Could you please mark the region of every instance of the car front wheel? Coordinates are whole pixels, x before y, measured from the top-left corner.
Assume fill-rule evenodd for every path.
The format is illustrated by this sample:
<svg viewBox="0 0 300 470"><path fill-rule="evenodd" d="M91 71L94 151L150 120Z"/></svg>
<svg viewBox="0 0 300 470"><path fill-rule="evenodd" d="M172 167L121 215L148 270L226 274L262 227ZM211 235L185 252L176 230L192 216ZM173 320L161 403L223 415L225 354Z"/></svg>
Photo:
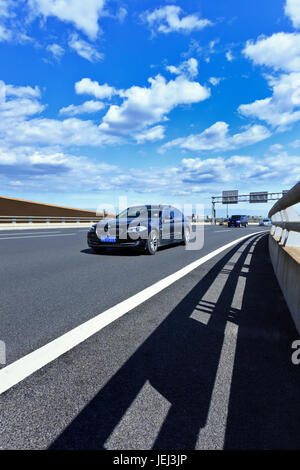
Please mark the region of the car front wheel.
<svg viewBox="0 0 300 470"><path fill-rule="evenodd" d="M158 248L158 235L156 231L152 229L148 237L146 245L146 250L147 254L152 255L154 255L156 252Z"/></svg>

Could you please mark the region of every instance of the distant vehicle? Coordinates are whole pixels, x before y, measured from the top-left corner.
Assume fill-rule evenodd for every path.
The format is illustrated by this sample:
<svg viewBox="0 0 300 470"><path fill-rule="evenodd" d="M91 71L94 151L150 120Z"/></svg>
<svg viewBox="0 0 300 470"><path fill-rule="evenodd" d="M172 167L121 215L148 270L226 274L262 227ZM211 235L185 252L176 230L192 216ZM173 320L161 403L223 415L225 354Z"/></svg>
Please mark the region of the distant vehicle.
<svg viewBox="0 0 300 470"><path fill-rule="evenodd" d="M225 219L219 222L220 227L221 226L227 226L228 222L228 219Z"/></svg>
<svg viewBox="0 0 300 470"><path fill-rule="evenodd" d="M135 206L127 208L113 219L105 219L91 226L88 232L87 237L88 246L98 253L103 251L107 248L132 248L137 249L154 256L159 246L180 243L187 245L192 231L190 221L176 208L171 206L161 205L147 205L145 206Z"/></svg>
<svg viewBox="0 0 300 470"><path fill-rule="evenodd" d="M247 227L248 223L248 216L246 215L233 215L229 218L228 223L228 227L239 227L244 226L242 227Z"/></svg>
<svg viewBox="0 0 300 470"><path fill-rule="evenodd" d="M268 219L263 219L263 220L259 222L259 226L271 226L272 224L272 223L271 219L267 218Z"/></svg>

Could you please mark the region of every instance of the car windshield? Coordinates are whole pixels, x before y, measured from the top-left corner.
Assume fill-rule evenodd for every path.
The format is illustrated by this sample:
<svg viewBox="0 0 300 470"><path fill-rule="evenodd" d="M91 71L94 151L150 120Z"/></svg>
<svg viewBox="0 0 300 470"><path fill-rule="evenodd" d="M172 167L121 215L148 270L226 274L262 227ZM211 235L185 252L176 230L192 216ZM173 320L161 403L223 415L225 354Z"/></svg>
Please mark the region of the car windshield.
<svg viewBox="0 0 300 470"><path fill-rule="evenodd" d="M155 209L145 206L133 206L135 207L130 207L120 213L117 217L120 218L146 218L150 217L151 218L160 216L159 215L159 209Z"/></svg>
<svg viewBox="0 0 300 470"><path fill-rule="evenodd" d="M243 216L239 215L235 215L231 216L231 219L239 219Z"/></svg>

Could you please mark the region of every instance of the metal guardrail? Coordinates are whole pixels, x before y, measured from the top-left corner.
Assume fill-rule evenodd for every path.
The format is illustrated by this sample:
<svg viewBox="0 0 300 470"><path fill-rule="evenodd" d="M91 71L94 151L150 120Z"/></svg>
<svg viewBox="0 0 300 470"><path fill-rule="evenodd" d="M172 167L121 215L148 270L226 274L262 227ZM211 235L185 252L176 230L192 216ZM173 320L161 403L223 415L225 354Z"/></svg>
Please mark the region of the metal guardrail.
<svg viewBox="0 0 300 470"><path fill-rule="evenodd" d="M283 211L288 208L300 202L300 180L296 185L287 192L280 200L276 202L269 212L269 216L270 218L278 212Z"/></svg>
<svg viewBox="0 0 300 470"><path fill-rule="evenodd" d="M300 232L300 222L272 222L275 226L279 227L285 230L297 232Z"/></svg>
<svg viewBox="0 0 300 470"><path fill-rule="evenodd" d="M282 245L287 246L300 247L300 216L293 206L300 203L300 180L295 186L278 201L274 205L269 212L269 217L272 218L272 225L271 234L276 237Z"/></svg>
<svg viewBox="0 0 300 470"><path fill-rule="evenodd" d="M73 222L78 223L91 223L96 222L103 219L103 216L89 217L65 217L43 216L0 216L0 223L10 223L14 224L19 223L39 223L37 222L46 223L69 223Z"/></svg>

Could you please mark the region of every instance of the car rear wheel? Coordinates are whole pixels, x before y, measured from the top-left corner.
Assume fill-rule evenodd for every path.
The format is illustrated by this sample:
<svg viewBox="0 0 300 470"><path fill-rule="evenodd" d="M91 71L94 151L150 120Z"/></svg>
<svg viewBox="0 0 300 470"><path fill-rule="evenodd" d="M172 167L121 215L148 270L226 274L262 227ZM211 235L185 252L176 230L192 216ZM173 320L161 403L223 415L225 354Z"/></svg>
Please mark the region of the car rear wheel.
<svg viewBox="0 0 300 470"><path fill-rule="evenodd" d="M156 252L158 248L158 235L156 231L152 229L148 237L148 239L146 245L146 250L147 254L152 255L154 255Z"/></svg>

